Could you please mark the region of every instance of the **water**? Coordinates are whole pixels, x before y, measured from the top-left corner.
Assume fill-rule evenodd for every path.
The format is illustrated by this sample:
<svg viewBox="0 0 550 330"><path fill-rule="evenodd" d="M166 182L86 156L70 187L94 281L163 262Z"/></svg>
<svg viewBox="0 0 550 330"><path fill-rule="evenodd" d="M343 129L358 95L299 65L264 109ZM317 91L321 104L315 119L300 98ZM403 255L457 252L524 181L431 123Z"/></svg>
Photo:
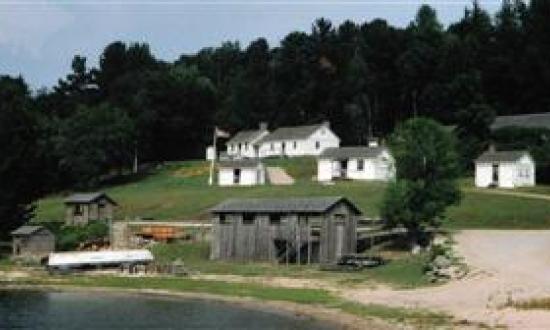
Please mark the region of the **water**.
<svg viewBox="0 0 550 330"><path fill-rule="evenodd" d="M157 297L149 297L141 295L134 295L70 292L1 291L0 292L0 329L116 329L263 329L296 329L302 330L325 329L335 329L328 325L279 313L247 309L229 304L198 300Z"/></svg>

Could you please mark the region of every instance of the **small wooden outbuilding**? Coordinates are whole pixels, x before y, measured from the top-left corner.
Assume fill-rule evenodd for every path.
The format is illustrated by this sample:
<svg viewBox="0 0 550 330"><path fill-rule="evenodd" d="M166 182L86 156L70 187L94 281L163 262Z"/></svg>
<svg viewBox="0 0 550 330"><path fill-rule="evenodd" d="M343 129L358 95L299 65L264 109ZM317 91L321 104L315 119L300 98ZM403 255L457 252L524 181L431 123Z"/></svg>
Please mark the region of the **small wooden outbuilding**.
<svg viewBox="0 0 550 330"><path fill-rule="evenodd" d="M66 213L65 219L66 225L76 226L81 225L86 225L91 221L105 221L113 219L114 209L117 205L115 201L103 192L95 192L93 193L77 193L70 196L65 199Z"/></svg>
<svg viewBox="0 0 550 330"><path fill-rule="evenodd" d="M488 187L511 188L530 186L535 186L536 181L535 174L535 163L528 151L496 151L493 147L475 160L475 186L484 188Z"/></svg>
<svg viewBox="0 0 550 330"><path fill-rule="evenodd" d="M220 161L218 165L218 184L221 186L248 186L265 184L266 170L262 162L254 159L242 159L240 160L234 160Z"/></svg>
<svg viewBox="0 0 550 330"><path fill-rule="evenodd" d="M318 263L329 264L337 262L343 254L356 253L357 235L357 217L362 214L359 209L347 199L342 197L314 197L310 198L250 199L230 199L212 208L212 232L211 259L247 261L265 261L291 263Z"/></svg>
<svg viewBox="0 0 550 330"><path fill-rule="evenodd" d="M45 257L51 252L55 251L55 237L53 233L43 226L35 226L25 225L10 233L13 238L12 242L13 256L15 258L32 258L39 259Z"/></svg>

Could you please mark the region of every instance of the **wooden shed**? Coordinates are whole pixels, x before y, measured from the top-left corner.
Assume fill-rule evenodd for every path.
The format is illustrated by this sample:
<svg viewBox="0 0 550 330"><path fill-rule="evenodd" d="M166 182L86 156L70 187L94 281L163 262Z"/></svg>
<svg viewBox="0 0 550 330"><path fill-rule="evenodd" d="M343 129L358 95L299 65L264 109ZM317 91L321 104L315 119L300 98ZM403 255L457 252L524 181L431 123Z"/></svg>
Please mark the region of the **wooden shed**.
<svg viewBox="0 0 550 330"><path fill-rule="evenodd" d="M115 201L103 192L95 192L91 193L77 193L70 196L65 199L66 212L65 215L65 221L66 225L76 226L79 225L86 225L91 221L104 221L113 219L114 209L117 205Z"/></svg>
<svg viewBox="0 0 550 330"><path fill-rule="evenodd" d="M345 197L313 197L311 198L252 199L233 199L227 200L211 209L212 217L212 234L211 259L247 261L265 261L289 263L335 263L342 255L356 252L357 236L357 219L361 214L360 210Z"/></svg>
<svg viewBox="0 0 550 330"><path fill-rule="evenodd" d="M55 237L53 233L43 226L33 226L25 225L10 233L14 239L12 241L13 257L18 258L42 258L46 256L51 252L55 251Z"/></svg>

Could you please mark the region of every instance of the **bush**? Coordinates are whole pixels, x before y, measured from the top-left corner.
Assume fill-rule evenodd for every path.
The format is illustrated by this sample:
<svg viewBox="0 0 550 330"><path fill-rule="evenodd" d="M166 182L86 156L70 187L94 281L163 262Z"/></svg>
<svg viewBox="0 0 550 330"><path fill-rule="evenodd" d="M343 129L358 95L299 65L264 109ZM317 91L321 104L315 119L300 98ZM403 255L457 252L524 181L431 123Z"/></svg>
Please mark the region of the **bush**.
<svg viewBox="0 0 550 330"><path fill-rule="evenodd" d="M57 249L63 251L73 250L77 248L79 244L96 240L106 238L109 230L107 223L95 221L85 226L65 226L61 228L56 233L56 241Z"/></svg>

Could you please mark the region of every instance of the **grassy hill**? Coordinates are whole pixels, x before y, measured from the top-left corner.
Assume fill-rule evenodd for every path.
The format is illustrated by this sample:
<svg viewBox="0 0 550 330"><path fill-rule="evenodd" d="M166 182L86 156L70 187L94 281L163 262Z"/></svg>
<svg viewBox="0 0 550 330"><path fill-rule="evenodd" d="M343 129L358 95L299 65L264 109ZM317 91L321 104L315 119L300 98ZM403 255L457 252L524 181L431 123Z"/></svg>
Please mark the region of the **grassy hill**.
<svg viewBox="0 0 550 330"><path fill-rule="evenodd" d="M235 197L289 197L312 196L346 196L358 205L367 216L378 216L378 208L384 192L385 184L377 182L339 182L333 185L322 185L311 180L316 171L315 159L310 158L299 158L295 159L276 159L268 160L268 165L276 165L284 168L298 181L293 186L221 187L207 185L209 165L206 161L190 161L167 165L138 181L128 183L102 189L112 196L120 205L116 214L117 219L151 218L162 220L200 220L209 218L206 210L224 199ZM454 228L550 228L550 201L539 200L512 196L503 196L467 191L460 206L450 208L448 215L450 219L446 226ZM37 221L60 221L63 217L63 195L46 197L38 202Z"/></svg>

